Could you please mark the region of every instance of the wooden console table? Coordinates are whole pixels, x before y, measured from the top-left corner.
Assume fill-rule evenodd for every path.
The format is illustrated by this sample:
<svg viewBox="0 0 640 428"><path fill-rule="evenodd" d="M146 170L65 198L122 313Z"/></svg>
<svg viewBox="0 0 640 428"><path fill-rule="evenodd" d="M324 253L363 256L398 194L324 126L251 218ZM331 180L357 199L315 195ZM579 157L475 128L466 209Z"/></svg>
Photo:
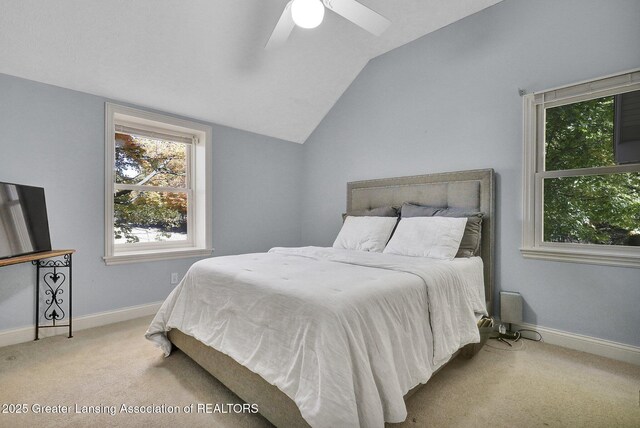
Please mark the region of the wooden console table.
<svg viewBox="0 0 640 428"><path fill-rule="evenodd" d="M35 340L39 340L39 332L40 328L68 327L69 331L68 337L72 338L72 256L75 250L54 250L4 259L0 259L0 267L29 262L37 267L35 325ZM53 324L40 326L40 293L41 277L46 287L43 293L50 298L45 299L46 308L43 314L45 319ZM64 293L63 284L68 283L68 316L62 306L64 300L59 296ZM67 324L57 324L65 318L69 319ZM68 276L58 270L67 269ZM42 275L41 271L46 271Z"/></svg>

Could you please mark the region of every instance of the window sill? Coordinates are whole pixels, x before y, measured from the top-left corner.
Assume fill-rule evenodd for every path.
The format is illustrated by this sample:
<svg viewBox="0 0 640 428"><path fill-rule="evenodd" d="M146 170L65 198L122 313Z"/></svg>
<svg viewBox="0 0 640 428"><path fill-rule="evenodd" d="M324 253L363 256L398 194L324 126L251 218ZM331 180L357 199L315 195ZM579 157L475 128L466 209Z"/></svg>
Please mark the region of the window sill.
<svg viewBox="0 0 640 428"><path fill-rule="evenodd" d="M131 263L136 263L187 258L212 256L214 249L207 249L191 247L182 249L176 248L168 249L164 250L120 252L114 255L102 257L106 265L115 265Z"/></svg>
<svg viewBox="0 0 640 428"><path fill-rule="evenodd" d="M541 247L520 248L523 257L533 259L563 262L581 263L625 267L640 268L640 251L615 251L605 252L594 249L572 249Z"/></svg>

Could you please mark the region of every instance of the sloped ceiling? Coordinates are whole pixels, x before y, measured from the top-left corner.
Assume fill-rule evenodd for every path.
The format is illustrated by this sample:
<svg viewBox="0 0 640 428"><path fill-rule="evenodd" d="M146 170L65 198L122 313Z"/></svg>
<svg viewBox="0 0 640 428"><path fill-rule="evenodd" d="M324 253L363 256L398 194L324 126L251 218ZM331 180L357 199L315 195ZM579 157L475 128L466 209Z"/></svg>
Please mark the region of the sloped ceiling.
<svg viewBox="0 0 640 428"><path fill-rule="evenodd" d="M364 4L390 19L393 25L380 37L375 37L330 11L326 12L323 24L314 30L295 28L285 47L267 51L263 47L288 0L56 0L0 0L0 73L12 75L237 128L302 144L370 59L496 3L501 0L360 0Z"/></svg>

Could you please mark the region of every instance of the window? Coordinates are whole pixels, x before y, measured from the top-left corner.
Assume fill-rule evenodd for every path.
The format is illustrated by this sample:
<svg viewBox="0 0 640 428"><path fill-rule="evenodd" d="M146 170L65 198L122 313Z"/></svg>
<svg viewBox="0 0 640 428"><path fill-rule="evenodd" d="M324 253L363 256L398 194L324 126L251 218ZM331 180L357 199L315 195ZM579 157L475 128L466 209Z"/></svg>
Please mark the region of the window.
<svg viewBox="0 0 640 428"><path fill-rule="evenodd" d="M640 267L640 71L634 71L567 87L526 95L524 101L524 213L522 254L526 257L551 260Z"/></svg>
<svg viewBox="0 0 640 428"><path fill-rule="evenodd" d="M197 123L149 112L107 103L106 107L105 246L105 264L114 264L185 257L205 256L211 254L210 220L211 206L209 186L211 179L209 155L211 140L211 128Z"/></svg>

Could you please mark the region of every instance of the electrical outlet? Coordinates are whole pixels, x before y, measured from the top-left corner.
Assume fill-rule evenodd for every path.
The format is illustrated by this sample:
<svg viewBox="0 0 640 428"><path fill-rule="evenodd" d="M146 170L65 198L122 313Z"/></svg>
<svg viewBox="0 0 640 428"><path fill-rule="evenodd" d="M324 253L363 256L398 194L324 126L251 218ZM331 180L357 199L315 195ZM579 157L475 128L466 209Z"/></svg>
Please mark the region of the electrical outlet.
<svg viewBox="0 0 640 428"><path fill-rule="evenodd" d="M171 273L171 284L177 284L179 281L178 273Z"/></svg>

